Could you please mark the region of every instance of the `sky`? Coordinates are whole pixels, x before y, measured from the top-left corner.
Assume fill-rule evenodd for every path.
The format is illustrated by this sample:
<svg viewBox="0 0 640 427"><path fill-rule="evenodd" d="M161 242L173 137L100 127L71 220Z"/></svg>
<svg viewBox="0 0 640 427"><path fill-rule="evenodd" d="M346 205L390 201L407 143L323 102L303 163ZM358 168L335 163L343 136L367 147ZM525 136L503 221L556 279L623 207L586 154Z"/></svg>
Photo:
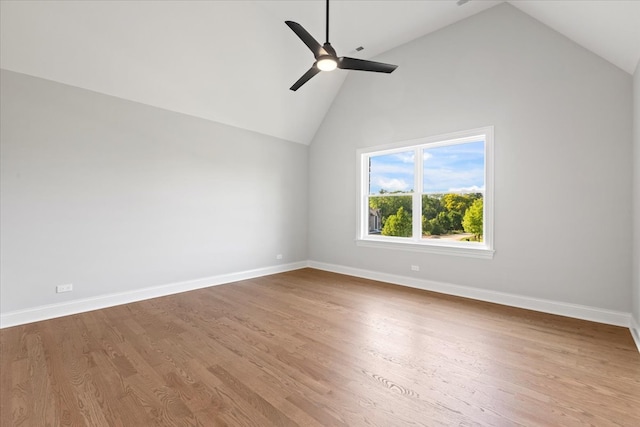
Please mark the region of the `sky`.
<svg viewBox="0 0 640 427"><path fill-rule="evenodd" d="M461 193L484 192L484 141L474 142L424 149L423 193ZM370 180L370 194L377 194L383 189L389 192L398 191L412 191L414 187L414 150L409 151L371 157Z"/></svg>

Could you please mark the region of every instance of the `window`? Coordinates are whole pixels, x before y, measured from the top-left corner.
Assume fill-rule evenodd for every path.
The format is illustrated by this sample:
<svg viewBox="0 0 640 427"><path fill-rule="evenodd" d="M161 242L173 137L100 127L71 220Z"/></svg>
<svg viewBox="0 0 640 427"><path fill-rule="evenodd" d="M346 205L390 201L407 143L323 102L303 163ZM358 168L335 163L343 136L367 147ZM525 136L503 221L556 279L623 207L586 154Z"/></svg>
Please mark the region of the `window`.
<svg viewBox="0 0 640 427"><path fill-rule="evenodd" d="M358 227L357 244L365 246L374 246L489 258L493 256L493 126L479 129L410 141L383 147L376 147L358 151L359 178Z"/></svg>

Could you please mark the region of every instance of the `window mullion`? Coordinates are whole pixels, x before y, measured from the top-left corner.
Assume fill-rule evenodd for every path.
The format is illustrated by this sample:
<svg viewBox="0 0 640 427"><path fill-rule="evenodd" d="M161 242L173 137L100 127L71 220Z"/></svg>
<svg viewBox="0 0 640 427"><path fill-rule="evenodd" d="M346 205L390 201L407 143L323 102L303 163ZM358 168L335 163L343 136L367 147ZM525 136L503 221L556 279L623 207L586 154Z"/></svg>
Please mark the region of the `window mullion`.
<svg viewBox="0 0 640 427"><path fill-rule="evenodd" d="M363 213L362 218L361 231L362 235L368 235L369 229L369 210L371 193L370 192L370 170L371 158L369 154L363 161L362 166L363 170L362 178L363 176L363 184L361 190L364 196L361 203L362 203Z"/></svg>

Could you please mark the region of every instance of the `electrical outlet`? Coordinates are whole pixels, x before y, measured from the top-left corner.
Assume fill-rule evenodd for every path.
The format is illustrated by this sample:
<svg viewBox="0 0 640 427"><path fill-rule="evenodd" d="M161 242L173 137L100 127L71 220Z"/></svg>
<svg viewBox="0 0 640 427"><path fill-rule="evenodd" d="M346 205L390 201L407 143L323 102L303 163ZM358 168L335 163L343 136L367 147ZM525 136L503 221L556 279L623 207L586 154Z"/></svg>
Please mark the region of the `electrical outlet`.
<svg viewBox="0 0 640 427"><path fill-rule="evenodd" d="M420 271L420 267L417 265L411 265L411 270L414 271Z"/></svg>
<svg viewBox="0 0 640 427"><path fill-rule="evenodd" d="M65 285L60 285L56 286L56 292L58 293L71 292L73 289L73 284L63 284Z"/></svg>
<svg viewBox="0 0 640 427"><path fill-rule="evenodd" d="M283 255L281 254L277 254L276 257L277 260L279 260L283 259Z"/></svg>

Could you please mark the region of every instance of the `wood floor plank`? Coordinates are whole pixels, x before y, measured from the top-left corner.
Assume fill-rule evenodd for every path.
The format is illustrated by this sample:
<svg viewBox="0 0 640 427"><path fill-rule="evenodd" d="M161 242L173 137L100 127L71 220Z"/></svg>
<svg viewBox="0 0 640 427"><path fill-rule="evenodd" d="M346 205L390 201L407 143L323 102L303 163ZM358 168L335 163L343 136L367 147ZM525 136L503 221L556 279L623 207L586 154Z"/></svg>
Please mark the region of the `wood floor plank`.
<svg viewBox="0 0 640 427"><path fill-rule="evenodd" d="M640 426L640 356L627 329L433 293L310 269L305 269L0 330L0 426L306 426L614 426Z"/></svg>

